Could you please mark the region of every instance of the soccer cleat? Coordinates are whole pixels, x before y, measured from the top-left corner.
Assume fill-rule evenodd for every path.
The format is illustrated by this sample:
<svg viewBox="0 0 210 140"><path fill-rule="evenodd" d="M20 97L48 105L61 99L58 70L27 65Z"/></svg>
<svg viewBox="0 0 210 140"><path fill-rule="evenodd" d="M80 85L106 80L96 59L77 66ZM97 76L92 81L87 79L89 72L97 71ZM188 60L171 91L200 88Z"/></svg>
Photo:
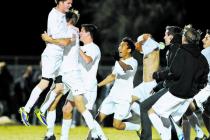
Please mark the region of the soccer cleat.
<svg viewBox="0 0 210 140"><path fill-rule="evenodd" d="M184 140L184 134L179 134L178 136L178 140Z"/></svg>
<svg viewBox="0 0 210 140"><path fill-rule="evenodd" d="M201 138L196 137L195 140L208 140L207 136L205 135Z"/></svg>
<svg viewBox="0 0 210 140"><path fill-rule="evenodd" d="M91 138L91 140L101 140L99 137L97 138Z"/></svg>
<svg viewBox="0 0 210 140"><path fill-rule="evenodd" d="M40 110L41 109L35 109L35 111L34 112L36 116L42 124L47 126L47 124L45 116Z"/></svg>
<svg viewBox="0 0 210 140"><path fill-rule="evenodd" d="M24 107L20 107L22 108L19 108L19 112L21 116L21 120L25 126L30 126L30 124L28 120L28 114L24 109Z"/></svg>
<svg viewBox="0 0 210 140"><path fill-rule="evenodd" d="M44 139L45 140L56 140L56 139L55 135L53 135L49 137L45 136Z"/></svg>

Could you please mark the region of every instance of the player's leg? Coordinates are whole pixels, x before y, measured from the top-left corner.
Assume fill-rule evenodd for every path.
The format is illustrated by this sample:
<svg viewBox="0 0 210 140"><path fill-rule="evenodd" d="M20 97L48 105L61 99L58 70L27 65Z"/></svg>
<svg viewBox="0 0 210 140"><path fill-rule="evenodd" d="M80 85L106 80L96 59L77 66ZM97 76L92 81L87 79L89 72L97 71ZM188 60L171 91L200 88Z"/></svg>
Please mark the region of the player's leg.
<svg viewBox="0 0 210 140"><path fill-rule="evenodd" d="M141 127L142 131L140 136L138 135L140 138L141 139L148 140L152 140L152 128L150 120L147 111L148 113L148 111L156 101L168 91L168 89L163 89L161 90L148 98L141 103L141 108L140 110L141 114L140 119L141 123Z"/></svg>
<svg viewBox="0 0 210 140"><path fill-rule="evenodd" d="M36 115L39 120L42 124L47 125L47 123L45 115L46 110L48 109L53 102L55 100L56 96L60 95L61 96L57 99L61 98L62 95L64 91L63 90L62 76L58 76L57 78L56 76L55 83L55 87L51 92L50 91L49 98L45 100L45 101L42 105L40 109L36 109L35 112ZM56 101L55 104L53 105L56 105Z"/></svg>
<svg viewBox="0 0 210 140"><path fill-rule="evenodd" d="M129 115L130 111L130 103L128 102L122 101L122 102L115 104L115 111L113 125L116 129L121 130L139 131L140 131L140 124L137 124L129 122L122 122L123 119L127 119Z"/></svg>
<svg viewBox="0 0 210 140"><path fill-rule="evenodd" d="M65 105L64 105L62 110L63 112L62 128L61 132L61 136L60 140L68 140L69 138L68 139L69 135L69 130L71 126L72 120L72 112L74 104L73 102L67 101Z"/></svg>
<svg viewBox="0 0 210 140"><path fill-rule="evenodd" d="M168 92L162 96L152 107L148 112L149 116L150 119L154 127L156 128L160 135L163 140L169 140L171 137L171 125L164 125L167 123L163 123L163 122L160 117L160 116L165 119L164 120L168 119L169 121L166 121L170 123L169 117L170 116L172 112L174 112L180 107L181 103L183 103L187 100L176 97L169 92Z"/></svg>
<svg viewBox="0 0 210 140"><path fill-rule="evenodd" d="M47 132L45 138L46 140L50 139L48 140L55 138L54 134L54 130L56 117L56 107L62 96L62 94L61 94L57 96L55 100L49 108L47 112L46 118L47 126Z"/></svg>
<svg viewBox="0 0 210 140"><path fill-rule="evenodd" d="M48 86L50 82L50 79L44 78L42 78L40 82L37 85L32 91L30 96L25 106L26 107L21 107L19 110L20 116L21 114L21 119L24 124L28 126L29 125L30 125L28 121L28 113L29 113L31 109L34 105L38 99L43 90L45 90Z"/></svg>

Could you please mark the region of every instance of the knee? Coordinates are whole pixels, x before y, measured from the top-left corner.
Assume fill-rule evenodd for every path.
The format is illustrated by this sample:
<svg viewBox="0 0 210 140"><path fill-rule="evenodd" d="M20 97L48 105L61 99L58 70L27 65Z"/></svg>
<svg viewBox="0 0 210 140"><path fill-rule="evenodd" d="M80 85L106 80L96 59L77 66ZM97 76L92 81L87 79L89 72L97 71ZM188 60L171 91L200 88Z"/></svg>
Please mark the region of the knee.
<svg viewBox="0 0 210 140"><path fill-rule="evenodd" d="M41 79L41 80L38 85L38 87L42 89L42 90L46 89L49 85L49 80Z"/></svg>
<svg viewBox="0 0 210 140"><path fill-rule="evenodd" d="M148 115L155 113L155 110L152 108L150 108L147 113L148 113Z"/></svg>
<svg viewBox="0 0 210 140"><path fill-rule="evenodd" d="M64 117L65 116L69 116L71 113L73 109L73 107L68 105L65 105L62 110L63 112Z"/></svg>
<svg viewBox="0 0 210 140"><path fill-rule="evenodd" d="M56 85L56 86L54 90L57 94L59 94L63 93L63 84L61 83L57 84Z"/></svg>
<svg viewBox="0 0 210 140"><path fill-rule="evenodd" d="M113 122L113 127L119 130L120 127L119 123Z"/></svg>
<svg viewBox="0 0 210 140"><path fill-rule="evenodd" d="M121 127L121 123L119 122L115 122L114 120L113 125L113 127L117 129L118 130L122 130L124 128Z"/></svg>

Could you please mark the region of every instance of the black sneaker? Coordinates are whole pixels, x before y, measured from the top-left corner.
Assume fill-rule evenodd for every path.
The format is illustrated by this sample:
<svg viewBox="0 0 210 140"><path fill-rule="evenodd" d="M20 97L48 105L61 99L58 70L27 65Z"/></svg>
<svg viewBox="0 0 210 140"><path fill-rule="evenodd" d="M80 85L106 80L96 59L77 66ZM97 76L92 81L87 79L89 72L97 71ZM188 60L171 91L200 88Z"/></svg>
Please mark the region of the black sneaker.
<svg viewBox="0 0 210 140"><path fill-rule="evenodd" d="M53 135L49 137L46 136L45 135L44 140L56 140L56 137Z"/></svg>
<svg viewBox="0 0 210 140"><path fill-rule="evenodd" d="M141 129L137 131L136 132L136 133L140 140L141 136Z"/></svg>
<svg viewBox="0 0 210 140"><path fill-rule="evenodd" d="M208 140L207 136L205 135L201 138L196 137L195 140Z"/></svg>
<svg viewBox="0 0 210 140"><path fill-rule="evenodd" d="M91 138L91 140L100 140L102 139L96 138Z"/></svg>

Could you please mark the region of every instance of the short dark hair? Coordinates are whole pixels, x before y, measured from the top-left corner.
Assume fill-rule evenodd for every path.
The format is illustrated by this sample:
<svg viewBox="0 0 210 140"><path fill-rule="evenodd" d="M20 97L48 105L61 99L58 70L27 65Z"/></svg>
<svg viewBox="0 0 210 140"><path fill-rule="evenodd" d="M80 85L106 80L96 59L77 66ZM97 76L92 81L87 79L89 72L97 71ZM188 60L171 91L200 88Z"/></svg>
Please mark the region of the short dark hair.
<svg viewBox="0 0 210 140"><path fill-rule="evenodd" d="M67 0L54 0L56 1L54 2L58 5L60 1L64 2L65 1Z"/></svg>
<svg viewBox="0 0 210 140"><path fill-rule="evenodd" d="M127 46L131 49L131 53L135 50L135 46L133 40L131 38L127 37L126 37L122 39L122 41L127 43Z"/></svg>
<svg viewBox="0 0 210 140"><path fill-rule="evenodd" d="M182 30L180 27L176 26L166 26L166 30L168 30L168 35L172 35L173 36L177 34L181 34Z"/></svg>
<svg viewBox="0 0 210 140"><path fill-rule="evenodd" d="M68 23L71 19L72 20L72 24L75 25L76 25L77 21L78 23L79 18L79 14L74 13L71 9L70 11L66 13L65 18L66 16L66 20Z"/></svg>
<svg viewBox="0 0 210 140"><path fill-rule="evenodd" d="M85 29L86 32L90 32L91 38L94 40L95 37L97 32L98 27L96 25L92 24L82 24L81 27Z"/></svg>

